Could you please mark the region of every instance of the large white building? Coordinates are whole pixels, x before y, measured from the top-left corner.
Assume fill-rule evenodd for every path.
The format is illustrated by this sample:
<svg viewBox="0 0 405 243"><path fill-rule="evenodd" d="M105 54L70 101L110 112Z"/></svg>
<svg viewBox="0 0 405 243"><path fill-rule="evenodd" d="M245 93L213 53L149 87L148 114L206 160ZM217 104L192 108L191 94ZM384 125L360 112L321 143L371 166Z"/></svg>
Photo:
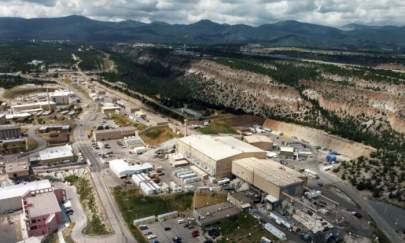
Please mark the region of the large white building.
<svg viewBox="0 0 405 243"><path fill-rule="evenodd" d="M52 191L51 183L47 180L39 180L41 181L36 181L7 186L5 187L0 187L0 213L4 213L9 211L18 210L22 208L21 200L23 196L27 193L32 191L35 192L46 192L47 190Z"/></svg>
<svg viewBox="0 0 405 243"><path fill-rule="evenodd" d="M109 166L112 171L117 177L122 178L130 176L134 174L145 173L150 171L153 169L153 165L149 163L130 165L125 161L121 159L115 159L117 160L112 160L109 162Z"/></svg>
<svg viewBox="0 0 405 243"><path fill-rule="evenodd" d="M65 162L71 162L73 161L75 157L72 146L68 144L66 144L66 145L47 148L41 151L35 156L30 159L33 162L38 162L42 164L56 163Z"/></svg>
<svg viewBox="0 0 405 243"><path fill-rule="evenodd" d="M231 164L233 160L250 157L266 158L266 152L258 148L231 136L222 136L200 135L193 135L191 136L185 137L178 140L177 147L178 153L183 154L186 159L212 176L219 178L231 176Z"/></svg>
<svg viewBox="0 0 405 243"><path fill-rule="evenodd" d="M303 194L304 186L306 183L306 176L292 169L282 165L278 162L269 159L245 158L232 161L232 173L237 177L258 188L269 195L276 201L277 201L283 198L283 193L293 196L299 196Z"/></svg>
<svg viewBox="0 0 405 243"><path fill-rule="evenodd" d="M52 101L40 101L42 102L28 103L24 104L16 105L11 106L12 112L15 113L30 113L45 110L54 110L56 106L56 103Z"/></svg>
<svg viewBox="0 0 405 243"><path fill-rule="evenodd" d="M58 105L66 105L70 104L71 100L71 97L75 96L73 95L75 94L71 91L67 90L57 90L51 93L50 92L50 97L52 101L56 103Z"/></svg>

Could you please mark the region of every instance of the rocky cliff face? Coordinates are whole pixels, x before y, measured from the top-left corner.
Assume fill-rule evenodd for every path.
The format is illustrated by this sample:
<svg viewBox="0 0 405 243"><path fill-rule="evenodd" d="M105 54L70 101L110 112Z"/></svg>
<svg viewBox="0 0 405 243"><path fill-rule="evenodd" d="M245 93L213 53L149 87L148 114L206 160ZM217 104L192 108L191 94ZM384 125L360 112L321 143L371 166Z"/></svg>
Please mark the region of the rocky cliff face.
<svg viewBox="0 0 405 243"><path fill-rule="evenodd" d="M405 132L405 85L387 83L339 75L322 73L322 80L299 80L299 88L281 83L275 80L271 76L240 69L235 69L228 66L219 64L213 60L203 59L192 63L186 71L185 77L192 77L200 83L200 90L195 90L194 97L214 104L219 104L236 109L265 116L282 117L306 123L315 123L327 127L329 123L314 105L314 101L323 109L334 114L338 117L344 119L351 116L363 130L375 133L390 129L403 133ZM265 65L269 68L274 68L270 65Z"/></svg>

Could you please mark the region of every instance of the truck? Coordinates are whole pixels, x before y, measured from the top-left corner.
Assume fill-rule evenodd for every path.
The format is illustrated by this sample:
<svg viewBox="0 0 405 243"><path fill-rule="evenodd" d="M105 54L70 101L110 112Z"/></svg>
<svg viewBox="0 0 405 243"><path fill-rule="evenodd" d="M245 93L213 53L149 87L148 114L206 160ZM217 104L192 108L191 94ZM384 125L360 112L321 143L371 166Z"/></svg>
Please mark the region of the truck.
<svg viewBox="0 0 405 243"><path fill-rule="evenodd" d="M279 239L279 240L283 241L287 240L286 234L270 223L266 223L264 226L264 228L268 231L273 235Z"/></svg>
<svg viewBox="0 0 405 243"><path fill-rule="evenodd" d="M143 147L140 147L134 148L134 152L139 155L144 154L142 153L146 152L146 148L142 146Z"/></svg>

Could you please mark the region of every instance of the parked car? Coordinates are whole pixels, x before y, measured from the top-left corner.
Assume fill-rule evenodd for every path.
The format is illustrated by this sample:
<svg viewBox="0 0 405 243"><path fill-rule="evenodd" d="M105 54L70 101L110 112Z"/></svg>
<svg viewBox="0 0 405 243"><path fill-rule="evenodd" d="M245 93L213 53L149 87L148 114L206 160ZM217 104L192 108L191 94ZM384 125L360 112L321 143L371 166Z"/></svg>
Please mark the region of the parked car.
<svg viewBox="0 0 405 243"><path fill-rule="evenodd" d="M192 237L194 237L194 238L199 236L200 234L201 233L197 230L194 230L192 233Z"/></svg>

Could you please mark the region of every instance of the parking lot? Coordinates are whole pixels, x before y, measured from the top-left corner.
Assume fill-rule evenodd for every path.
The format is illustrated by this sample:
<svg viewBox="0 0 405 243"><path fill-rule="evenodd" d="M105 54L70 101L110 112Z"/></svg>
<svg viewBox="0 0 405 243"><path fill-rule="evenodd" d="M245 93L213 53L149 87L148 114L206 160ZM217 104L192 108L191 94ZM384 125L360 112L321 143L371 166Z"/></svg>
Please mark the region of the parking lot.
<svg viewBox="0 0 405 243"><path fill-rule="evenodd" d="M148 229L142 231L147 237L147 234L152 235L152 234L156 236L156 238L152 240L156 240L160 243L167 242L175 242L174 238L177 237L182 240L177 242L194 242L198 243L199 242L204 242L204 238L201 236L202 232L197 226L189 225L188 228L186 223L179 224L178 221L179 218L176 219L171 219L163 222L159 222L152 224L147 225ZM199 237L193 237L192 235L194 231L198 231Z"/></svg>

